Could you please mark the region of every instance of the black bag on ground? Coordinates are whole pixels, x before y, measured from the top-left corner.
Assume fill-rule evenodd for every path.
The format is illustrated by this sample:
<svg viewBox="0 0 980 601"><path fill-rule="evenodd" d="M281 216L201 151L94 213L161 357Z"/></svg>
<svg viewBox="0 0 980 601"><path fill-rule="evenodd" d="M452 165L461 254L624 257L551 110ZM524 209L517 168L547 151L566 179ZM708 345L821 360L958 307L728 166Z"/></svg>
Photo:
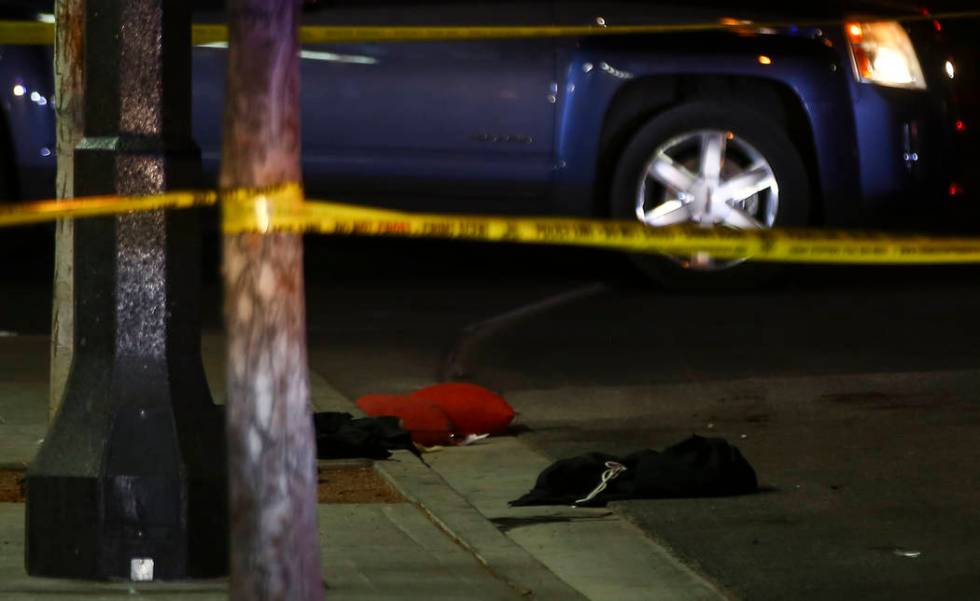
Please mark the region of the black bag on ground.
<svg viewBox="0 0 980 601"><path fill-rule="evenodd" d="M349 413L329 412L322 412L313 414L318 459L358 458L385 459L391 456L391 450L406 449L419 457L420 453L412 442L410 434L402 428L398 417L370 417L354 419Z"/></svg>
<svg viewBox="0 0 980 601"><path fill-rule="evenodd" d="M693 436L660 452L648 449L635 452L622 458L602 453L592 453L558 461L544 470L531 491L510 504L514 506L539 505L560 505L603 506L610 501L632 499L711 497L754 493L759 488L755 471L738 449L723 439ZM584 500L602 481L604 472L616 472L615 463L627 468L607 481L605 489L589 500Z"/></svg>

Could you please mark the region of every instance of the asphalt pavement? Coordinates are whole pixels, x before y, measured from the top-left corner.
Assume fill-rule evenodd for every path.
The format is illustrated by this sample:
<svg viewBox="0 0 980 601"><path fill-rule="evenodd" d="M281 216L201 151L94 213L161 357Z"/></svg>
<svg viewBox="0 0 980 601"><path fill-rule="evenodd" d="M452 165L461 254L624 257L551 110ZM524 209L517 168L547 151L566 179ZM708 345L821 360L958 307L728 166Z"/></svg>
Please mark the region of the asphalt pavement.
<svg viewBox="0 0 980 601"><path fill-rule="evenodd" d="M765 491L746 497L622 502L612 508L726 594L739 599L966 599L980 596L977 503L980 499L976 440L980 431L979 375L976 343L980 329L980 272L975 268L791 268L782 280L761 290L716 294L674 294L632 280L610 256L587 256L576 273L555 255L529 256L509 278L480 251L464 279L449 270L409 278L399 269L364 286L338 273L335 283L314 282L311 362L349 397L376 392L406 392L437 380L453 354L468 379L501 391L519 410L520 445L551 460L589 451L622 453L641 448L661 448L692 434L723 436L740 447L756 468ZM487 449L487 466L500 456Z"/></svg>

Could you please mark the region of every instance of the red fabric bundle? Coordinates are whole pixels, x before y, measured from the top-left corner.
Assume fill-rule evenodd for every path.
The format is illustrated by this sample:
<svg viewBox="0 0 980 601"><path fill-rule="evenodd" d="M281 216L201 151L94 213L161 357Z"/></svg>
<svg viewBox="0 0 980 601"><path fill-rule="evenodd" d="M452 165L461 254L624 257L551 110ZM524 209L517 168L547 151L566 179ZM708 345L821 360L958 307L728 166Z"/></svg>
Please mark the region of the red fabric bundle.
<svg viewBox="0 0 980 601"><path fill-rule="evenodd" d="M442 410L454 426L453 433L460 437L472 434L502 434L515 417L514 409L499 395L481 386L465 383L446 383L431 386L421 389L412 394L411 398L421 401L427 401Z"/></svg>
<svg viewBox="0 0 980 601"><path fill-rule="evenodd" d="M445 412L433 403L417 398L407 396L374 394L363 396L356 401L357 406L366 414L373 417L384 416L395 416L401 419L404 429L410 433L414 442L425 446L448 445L454 431L453 424Z"/></svg>

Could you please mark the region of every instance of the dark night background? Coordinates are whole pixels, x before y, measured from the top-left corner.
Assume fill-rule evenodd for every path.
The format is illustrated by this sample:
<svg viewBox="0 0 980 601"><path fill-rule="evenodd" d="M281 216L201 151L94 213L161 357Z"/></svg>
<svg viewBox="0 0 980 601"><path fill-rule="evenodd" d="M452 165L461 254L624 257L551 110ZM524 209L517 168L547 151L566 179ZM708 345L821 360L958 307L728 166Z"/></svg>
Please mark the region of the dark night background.
<svg viewBox="0 0 980 601"><path fill-rule="evenodd" d="M466 328L516 311L519 317L494 326L464 357L468 377L506 395L519 411L524 429L517 438L548 460L594 450L621 453L644 447L661 448L694 432L733 439L757 468L767 493L730 499L642 501L617 509L651 536L744 599L978 599L980 464L980 370L976 342L980 337L980 267L880 267L788 266L779 278L757 289L695 293L671 292L644 280L622 255L605 251L386 239L306 237L307 310L311 368L349 398L370 393L401 393L434 381ZM34 339L34 348L46 349L51 318L52 226L0 230L0 340ZM974 141L980 124L980 20L944 20L943 35L956 64L964 120ZM219 245L215 211L204 212L202 325L209 336L222 330ZM980 233L980 190L937 203L938 228ZM929 2L932 12L980 9L975 0ZM917 559L896 558L900 548L922 551ZM968 160L976 166L980 153L975 144Z"/></svg>

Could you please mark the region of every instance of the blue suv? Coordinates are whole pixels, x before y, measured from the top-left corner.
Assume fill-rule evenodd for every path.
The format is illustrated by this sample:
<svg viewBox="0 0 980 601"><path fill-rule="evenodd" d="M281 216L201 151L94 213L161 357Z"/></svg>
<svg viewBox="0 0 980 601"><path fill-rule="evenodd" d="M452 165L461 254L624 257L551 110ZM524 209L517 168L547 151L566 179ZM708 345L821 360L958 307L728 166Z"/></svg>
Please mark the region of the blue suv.
<svg viewBox="0 0 980 601"><path fill-rule="evenodd" d="M851 225L887 216L909 198L940 199L963 189L957 170L957 129L966 129L952 102L957 62L942 49L942 23L926 18L902 23L895 19L915 14L890 2L826 3L789 13L772 2L742 2L737 10L698 0L678 6L649 1L502 1L306 0L304 25L589 25L599 28L630 24L709 22L724 26L718 31L518 39L334 44L302 48L302 118L304 180L309 195L418 210L597 216L637 219L653 227L682 223L738 228L766 228L781 225ZM52 191L54 122L50 48L0 47L0 86L5 123L3 183L11 196L48 196ZM218 43L194 48L193 127L210 185L219 165L226 45ZM748 277L755 267L704 256L636 258L642 267L665 282ZM197 22L223 21L221 1L211 0L196 11Z"/></svg>

